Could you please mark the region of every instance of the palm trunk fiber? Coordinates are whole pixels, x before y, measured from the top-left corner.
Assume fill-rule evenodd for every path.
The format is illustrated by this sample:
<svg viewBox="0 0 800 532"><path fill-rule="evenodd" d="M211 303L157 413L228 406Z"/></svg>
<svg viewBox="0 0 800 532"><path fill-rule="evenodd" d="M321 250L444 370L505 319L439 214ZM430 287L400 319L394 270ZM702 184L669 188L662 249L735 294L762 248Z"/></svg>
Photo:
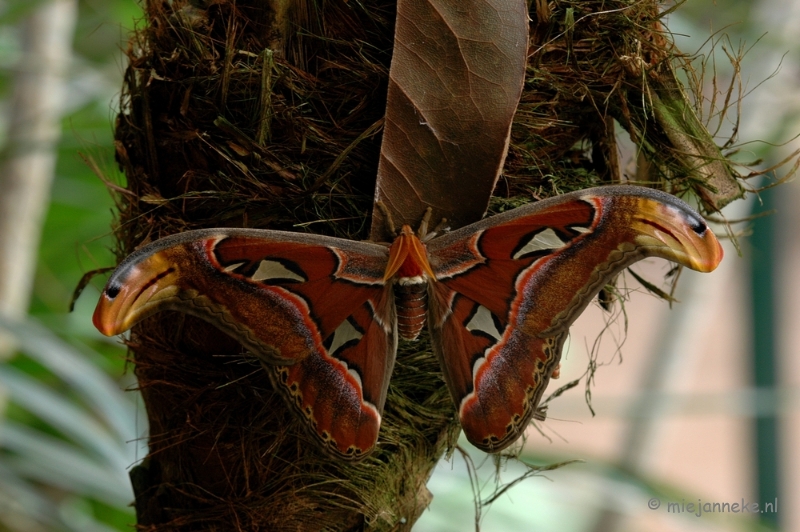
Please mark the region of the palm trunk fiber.
<svg viewBox="0 0 800 532"><path fill-rule="evenodd" d="M142 243L182 230L213 226L254 227L303 231L310 222L312 231L364 239L372 201L393 36L394 4L376 2L368 11L342 1L311 5L219 0L205 4L152 0L146 4L146 21L131 40L122 107L116 130L118 160L128 178L128 192L120 196L119 232L121 257ZM418 377L439 372L423 341L403 351L392 382L392 400L385 413L380 449L361 464L342 463L320 453L271 386L265 372L237 343L204 322L178 313L163 313L136 326L129 343L150 422L150 453L146 461L132 472L139 530L344 530L409 528L430 500L425 484L437 460L458 434L451 402L439 379L428 383Z"/></svg>

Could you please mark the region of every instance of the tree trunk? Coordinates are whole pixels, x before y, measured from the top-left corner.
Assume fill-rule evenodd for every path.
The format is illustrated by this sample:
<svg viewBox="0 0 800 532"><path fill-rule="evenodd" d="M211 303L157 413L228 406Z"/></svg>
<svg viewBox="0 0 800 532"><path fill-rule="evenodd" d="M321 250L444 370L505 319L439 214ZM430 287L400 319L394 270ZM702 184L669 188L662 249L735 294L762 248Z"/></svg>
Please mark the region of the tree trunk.
<svg viewBox="0 0 800 532"><path fill-rule="evenodd" d="M368 11L355 2L278 3L218 1L206 4L153 0L146 5L146 24L132 40L117 133L117 158L127 176L129 193L120 197L120 258L145 242L185 229L220 226L307 230L356 238L366 238L372 200L393 35L394 5L390 2L372 4ZM440 372L424 341L407 347L398 357L378 450L362 463L348 464L321 454L271 386L266 374L237 343L204 322L177 313L163 313L136 326L129 342L150 421L150 456L132 471L139 527L146 530L344 530L409 528L431 499L425 484L439 457L457 436L452 403L440 380L421 384L418 376Z"/></svg>
<svg viewBox="0 0 800 532"><path fill-rule="evenodd" d="M119 196L119 259L144 243L182 230L219 226L309 231L358 239L366 238L375 185L396 7L392 0L364 3L352 0L191 0L147 0L144 26L133 36L117 128L117 158L128 179L128 192ZM322 454L271 386L265 371L235 341L194 317L169 312L156 315L135 327L129 342L150 422L150 455L132 474L140 530L409 530L431 499L425 485L434 466L458 435L455 410L426 339L401 345L390 387L377 450L362 463L343 463ZM652 36L645 29L658 26L657 4L576 0L553 11L546 2L533 2L529 83L517 113L504 174L491 207L495 211L541 197L620 179L613 133L604 108L612 100L628 128L647 122L650 110L641 106L643 89L618 58L647 46L652 63L669 59L666 53L656 57ZM614 23L646 34L617 42ZM596 13L586 24L567 23L577 8ZM640 131L657 153L666 149L658 141L668 137ZM603 80L586 80L587 63Z"/></svg>

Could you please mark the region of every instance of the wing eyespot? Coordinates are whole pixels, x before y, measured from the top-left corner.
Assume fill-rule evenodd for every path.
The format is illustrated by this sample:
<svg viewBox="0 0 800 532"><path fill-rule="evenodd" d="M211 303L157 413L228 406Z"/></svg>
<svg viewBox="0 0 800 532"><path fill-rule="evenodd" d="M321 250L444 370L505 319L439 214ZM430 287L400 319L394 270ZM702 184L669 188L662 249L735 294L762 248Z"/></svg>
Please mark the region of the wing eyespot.
<svg viewBox="0 0 800 532"><path fill-rule="evenodd" d="M105 293L108 299L111 300L115 299L119 294L121 290L121 286L115 283L112 283L106 288Z"/></svg>
<svg viewBox="0 0 800 532"><path fill-rule="evenodd" d="M708 227L704 220L700 218L696 218L692 216L689 221L690 228L699 236L703 236L708 229Z"/></svg>

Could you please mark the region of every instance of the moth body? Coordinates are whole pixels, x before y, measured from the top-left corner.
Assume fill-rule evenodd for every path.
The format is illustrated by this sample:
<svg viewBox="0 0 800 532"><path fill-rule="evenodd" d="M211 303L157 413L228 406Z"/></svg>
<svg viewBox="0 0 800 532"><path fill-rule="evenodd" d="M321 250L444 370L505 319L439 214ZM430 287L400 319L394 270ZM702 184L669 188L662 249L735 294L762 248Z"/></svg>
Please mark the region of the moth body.
<svg viewBox="0 0 800 532"><path fill-rule="evenodd" d="M427 283L423 280L422 282L412 283L405 283L399 282L394 285L395 301L397 316L398 335L405 340L416 340L427 321Z"/></svg>
<svg viewBox="0 0 800 532"><path fill-rule="evenodd" d="M398 333L400 337L406 340L416 340L427 321L427 285L430 280L435 280L435 276L429 263L425 245L407 224L402 229L400 234L390 248L390 255L385 276L386 280L392 279L394 291L397 316Z"/></svg>

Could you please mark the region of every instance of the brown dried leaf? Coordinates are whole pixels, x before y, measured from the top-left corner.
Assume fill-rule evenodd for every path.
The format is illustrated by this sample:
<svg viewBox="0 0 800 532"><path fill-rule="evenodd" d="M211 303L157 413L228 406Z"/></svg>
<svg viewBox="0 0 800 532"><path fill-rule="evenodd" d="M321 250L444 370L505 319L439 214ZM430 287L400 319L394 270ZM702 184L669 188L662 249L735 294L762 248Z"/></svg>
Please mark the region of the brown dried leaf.
<svg viewBox="0 0 800 532"><path fill-rule="evenodd" d="M522 90L527 56L528 15L525 0L400 0L390 74L386 118L379 166L375 199L385 204L396 225L408 224L417 227L427 206L433 207L433 224L445 217L453 229L474 222L484 214L507 152L511 123ZM378 241L390 240L383 212L374 209L371 239Z"/></svg>

